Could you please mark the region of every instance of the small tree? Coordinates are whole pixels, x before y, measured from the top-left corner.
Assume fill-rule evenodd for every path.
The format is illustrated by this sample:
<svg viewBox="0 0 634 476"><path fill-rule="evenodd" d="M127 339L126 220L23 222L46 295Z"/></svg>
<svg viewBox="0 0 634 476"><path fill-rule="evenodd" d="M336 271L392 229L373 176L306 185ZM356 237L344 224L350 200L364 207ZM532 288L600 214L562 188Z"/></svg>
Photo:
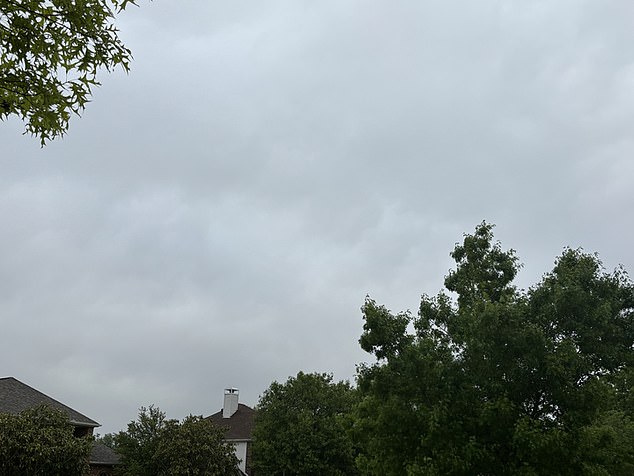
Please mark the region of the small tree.
<svg viewBox="0 0 634 476"><path fill-rule="evenodd" d="M261 397L257 409L254 432L253 467L257 473L269 476L316 475L356 475L353 447L348 432L351 412L355 401L354 391L347 382L333 383L331 374L306 374L299 372L296 377L290 377L284 385L274 381Z"/></svg>
<svg viewBox="0 0 634 476"><path fill-rule="evenodd" d="M170 476L185 475L208 476L223 476L236 474L238 462L232 446L224 442L222 430L209 421L199 416L187 416L182 422L172 419L166 419L165 414L155 407L151 406L149 408L141 407L137 420L129 423L127 431L121 432L114 436L114 445L121 458L121 463L117 472L124 476Z"/></svg>
<svg viewBox="0 0 634 476"><path fill-rule="evenodd" d="M87 473L88 467L88 460L92 446L92 437L73 437L73 427L70 423L67 415L60 411L44 406L26 410L19 414L0 414L0 475L7 476L42 475L61 476L81 476Z"/></svg>
<svg viewBox="0 0 634 476"><path fill-rule="evenodd" d="M113 449L114 449L115 445L114 438L115 434L111 433L107 433L103 435L101 435L97 433L95 436L95 442L98 443L102 444L107 447Z"/></svg>
<svg viewBox="0 0 634 476"><path fill-rule="evenodd" d="M190 415L179 424L173 420L166 426L164 434L159 443L155 455L155 460L164 471L158 474L171 476L188 475L236 475L238 462L233 446L224 442L224 431L209 421L199 416Z"/></svg>

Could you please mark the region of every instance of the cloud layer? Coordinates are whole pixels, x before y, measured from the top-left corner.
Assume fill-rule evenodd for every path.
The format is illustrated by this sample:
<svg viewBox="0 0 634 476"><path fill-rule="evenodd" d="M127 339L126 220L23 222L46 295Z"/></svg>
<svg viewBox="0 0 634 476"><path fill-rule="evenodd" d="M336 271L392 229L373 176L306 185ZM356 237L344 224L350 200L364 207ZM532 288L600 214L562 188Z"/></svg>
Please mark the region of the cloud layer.
<svg viewBox="0 0 634 476"><path fill-rule="evenodd" d="M41 150L37 140L20 135L22 124L14 120L1 124L0 231L0 307L3 331L0 335L0 373L17 377L104 424L102 432L122 430L140 405L157 404L172 417L213 413L221 407L223 387L240 387L242 401L253 405L272 380L283 380L300 370L334 372L336 378L353 378L355 364L365 358L357 343L362 324L359 308L367 294L395 310L416 309L420 293L437 293L451 264L448 253L463 234L484 219L497 224L496 233L505 246L515 248L525 265L519 283L525 287L536 281L566 245L599 252L607 267L633 268L632 236L634 87L633 4L627 1L455 1L395 2L327 1L219 2L215 1L151 2L122 13L118 27L136 57L130 74L106 74L82 118L75 119L67 136Z"/></svg>

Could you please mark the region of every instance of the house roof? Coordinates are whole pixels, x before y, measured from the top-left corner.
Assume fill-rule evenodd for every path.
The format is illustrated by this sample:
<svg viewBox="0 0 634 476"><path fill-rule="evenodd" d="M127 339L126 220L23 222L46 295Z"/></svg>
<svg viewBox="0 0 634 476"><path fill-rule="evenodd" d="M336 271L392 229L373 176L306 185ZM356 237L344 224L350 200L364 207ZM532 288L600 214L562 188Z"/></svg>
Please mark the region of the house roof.
<svg viewBox="0 0 634 476"><path fill-rule="evenodd" d="M100 424L71 408L35 389L21 382L13 377L0 378L0 412L7 413L16 414L28 409L41 405L45 405L62 411L67 414L71 423L76 426L91 427L98 427Z"/></svg>
<svg viewBox="0 0 634 476"><path fill-rule="evenodd" d="M255 410L244 404L238 404L238 408L234 414L228 418L223 418L223 414L222 410L206 418L218 426L227 428L227 431L225 435L225 440L251 440L254 426Z"/></svg>
<svg viewBox="0 0 634 476"><path fill-rule="evenodd" d="M90 457L90 464L94 465L107 466L113 466L119 464L120 458L118 454L114 450L103 444L98 442L94 442Z"/></svg>

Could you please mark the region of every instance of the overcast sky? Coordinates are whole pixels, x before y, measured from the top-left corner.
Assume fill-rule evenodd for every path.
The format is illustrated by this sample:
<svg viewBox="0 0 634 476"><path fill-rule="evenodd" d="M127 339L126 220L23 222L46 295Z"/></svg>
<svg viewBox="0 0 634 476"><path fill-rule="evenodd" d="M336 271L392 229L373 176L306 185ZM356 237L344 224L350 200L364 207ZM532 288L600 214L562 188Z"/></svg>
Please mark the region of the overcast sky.
<svg viewBox="0 0 634 476"><path fill-rule="evenodd" d="M130 8L117 19L121 35L135 56L130 74L105 75L83 117L74 119L67 135L41 149L37 138L21 135L23 124L16 120L0 123L0 321L0 376L14 376L102 423L101 433L122 430L141 405L156 404L174 418L219 411L224 387L239 387L241 401L252 406L273 380L282 381L300 371L333 372L336 379L353 379L357 363L370 358L357 346L363 323L359 309L367 294L394 311L417 308L421 293L436 294L452 264L448 252L483 219L496 224L496 237L517 252L525 266L518 279L523 288L536 282L566 245L598 253L609 270L620 264L633 271L634 139L634 3L630 0L328 1L280 1L140 0L140 8Z"/></svg>

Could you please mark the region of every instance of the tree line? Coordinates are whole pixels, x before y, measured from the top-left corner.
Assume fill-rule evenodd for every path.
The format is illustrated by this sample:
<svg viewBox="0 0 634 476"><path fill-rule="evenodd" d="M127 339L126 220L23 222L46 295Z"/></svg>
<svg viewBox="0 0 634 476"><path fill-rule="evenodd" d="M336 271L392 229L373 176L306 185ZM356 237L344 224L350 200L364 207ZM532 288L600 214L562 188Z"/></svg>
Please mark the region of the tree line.
<svg viewBox="0 0 634 476"><path fill-rule="evenodd" d="M374 360L358 366L355 385L334 381L331 374L300 372L283 383L273 382L258 401L253 439L253 467L257 476L327 475L408 476L456 475L541 476L545 475L624 476L634 474L634 286L623 268L606 272L597 256L578 249L567 249L557 258L553 269L528 290L520 290L513 284L521 265L513 250L505 250L493 239L493 226L483 222L450 253L457 265L445 276L445 290L434 296L423 295L416 315L407 312L394 313L368 297L362 307L364 322L359 344ZM118 451L122 459L117 472L122 475L231 475L238 460L223 439L223 432L201 417L189 416L182 421L170 420L156 407L142 408L126 430L102 439ZM0 468L3 474L40 474L10 470L8 462L18 454L18 465L34 464L39 450L55 439L61 446L70 439L57 437L50 428L53 417L34 416L33 421L48 428L38 443L33 430L19 437L24 451L16 451L16 437L27 427L28 414L18 423L0 414ZM49 474L81 474L85 467L80 464ZM84 446L67 454L83 454ZM61 461L47 453L49 461Z"/></svg>
<svg viewBox="0 0 634 476"><path fill-rule="evenodd" d="M567 249L556 259L554 268L526 292L513 284L521 265L513 250L505 250L494 239L492 225L483 222L450 253L457 266L445 276L445 290L434 296L423 295L416 316L409 312L393 313L368 297L362 308L364 327L359 343L375 360L359 366L354 388L327 375L300 373L283 384L274 383L262 396L258 409L254 449L255 467L258 475L363 475L384 476L497 475L538 476L551 475L634 475L634 286L623 268L606 273L598 257L578 249Z"/></svg>

